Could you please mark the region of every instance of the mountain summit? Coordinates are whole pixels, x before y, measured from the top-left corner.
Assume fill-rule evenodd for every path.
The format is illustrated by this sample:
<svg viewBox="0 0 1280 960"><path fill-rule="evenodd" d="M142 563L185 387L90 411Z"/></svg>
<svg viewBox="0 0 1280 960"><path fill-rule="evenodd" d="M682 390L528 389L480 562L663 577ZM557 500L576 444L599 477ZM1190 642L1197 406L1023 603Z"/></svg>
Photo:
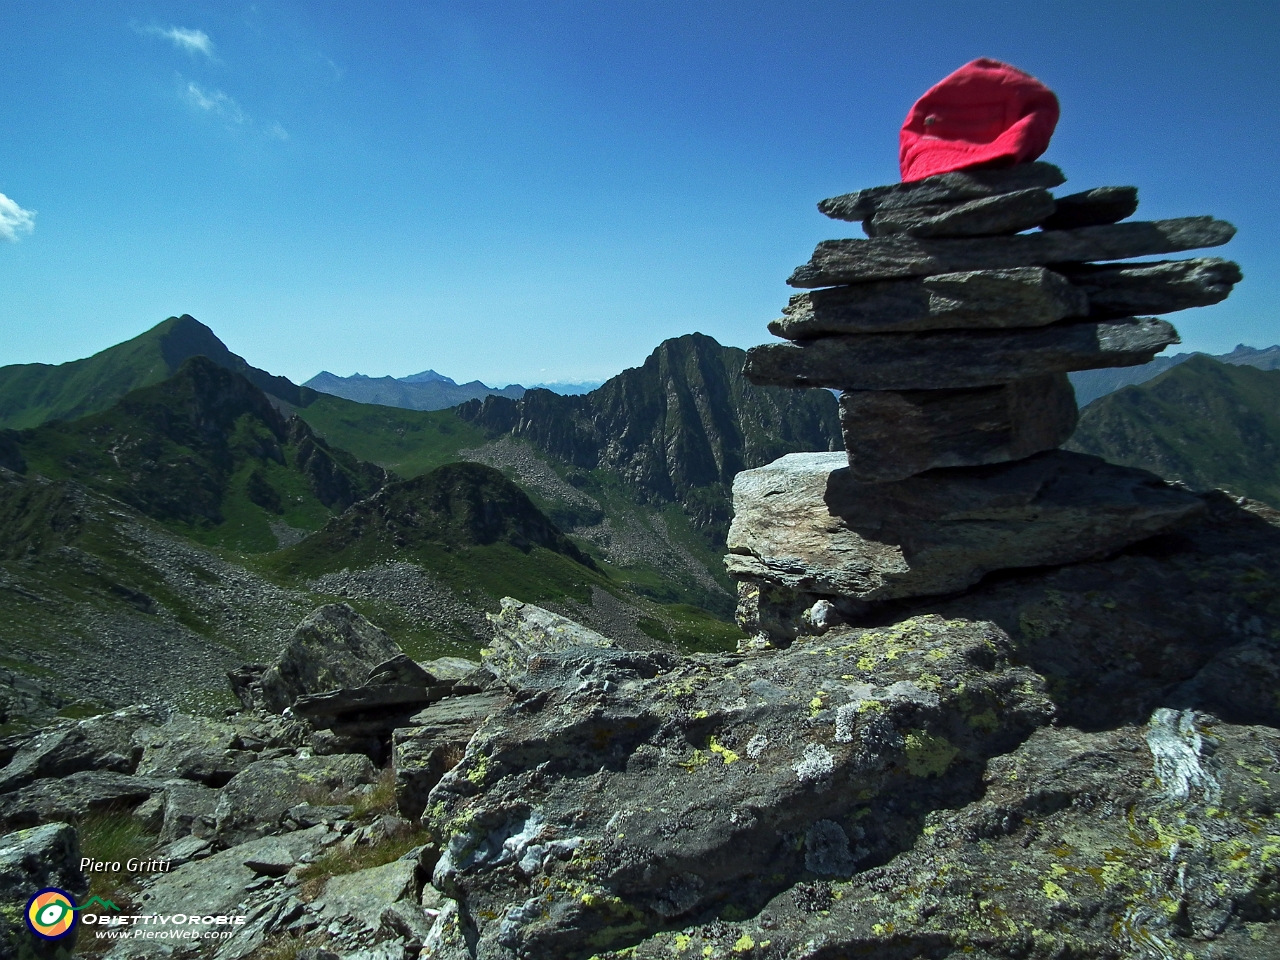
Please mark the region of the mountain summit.
<svg viewBox="0 0 1280 960"><path fill-rule="evenodd" d="M219 366L239 374L270 396L296 406L306 403L304 390L284 377L275 376L251 365L228 349L209 327L187 314L169 318L139 336L86 358L57 365L36 363L0 366L0 428L23 428L37 426L49 420L70 420L107 410L130 391L155 384L174 375L186 360L194 356L205 356Z"/></svg>

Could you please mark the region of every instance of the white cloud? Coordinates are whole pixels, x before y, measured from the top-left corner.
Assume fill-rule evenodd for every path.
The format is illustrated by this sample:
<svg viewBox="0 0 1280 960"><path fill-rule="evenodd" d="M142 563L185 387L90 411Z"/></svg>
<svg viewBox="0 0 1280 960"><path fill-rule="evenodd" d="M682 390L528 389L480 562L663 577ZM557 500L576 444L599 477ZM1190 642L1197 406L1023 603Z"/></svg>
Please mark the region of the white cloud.
<svg viewBox="0 0 1280 960"><path fill-rule="evenodd" d="M26 210L0 192L0 238L12 242L16 242L21 234L30 234L34 228L35 211Z"/></svg>
<svg viewBox="0 0 1280 960"><path fill-rule="evenodd" d="M222 117L236 124L245 124L249 118L233 98L219 90L207 90L193 81L189 81L184 92L184 96L188 103L197 108Z"/></svg>
<svg viewBox="0 0 1280 960"><path fill-rule="evenodd" d="M173 26L165 28L153 25L142 28L135 28L142 34L169 40L178 48L192 55L200 52L212 60L214 56L212 39L204 31Z"/></svg>
<svg viewBox="0 0 1280 960"><path fill-rule="evenodd" d="M266 135L270 138L282 141L286 141L290 138L288 133L278 121L273 123L266 130Z"/></svg>

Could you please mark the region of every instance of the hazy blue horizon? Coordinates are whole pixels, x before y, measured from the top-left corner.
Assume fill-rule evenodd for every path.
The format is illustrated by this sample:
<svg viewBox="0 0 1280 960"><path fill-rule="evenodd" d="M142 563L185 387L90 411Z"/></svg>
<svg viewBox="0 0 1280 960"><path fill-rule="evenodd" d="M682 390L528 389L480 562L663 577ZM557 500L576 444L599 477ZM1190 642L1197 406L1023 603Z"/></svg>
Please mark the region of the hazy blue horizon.
<svg viewBox="0 0 1280 960"><path fill-rule="evenodd" d="M896 131L912 100L948 72L975 56L1000 57L1037 75L1059 93L1063 118L1045 159L1062 166L1072 188L1136 183L1144 219L1209 213L1237 224L1237 239L1214 252L1241 262L1246 279L1224 305L1173 315L1184 342L1168 352L1221 352L1280 343L1280 187L1273 172L1280 110L1280 5L1249 3L786 3L391 3L359 9L335 3L82 2L0 8L0 113L6 133L0 154L0 363L57 363L89 355L183 312L197 317L249 362L301 382L321 371L402 377L430 367L456 380L496 384L605 379L640 363L663 338L699 331L735 347L760 343L791 291L783 281L819 240L859 233L816 213L819 198L896 179Z"/></svg>

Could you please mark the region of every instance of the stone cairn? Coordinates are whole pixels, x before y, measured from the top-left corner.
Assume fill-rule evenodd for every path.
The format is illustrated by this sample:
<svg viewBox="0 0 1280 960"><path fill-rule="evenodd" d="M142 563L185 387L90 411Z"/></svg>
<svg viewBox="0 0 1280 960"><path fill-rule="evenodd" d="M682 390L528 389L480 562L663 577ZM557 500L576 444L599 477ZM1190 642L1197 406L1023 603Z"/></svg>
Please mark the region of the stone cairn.
<svg viewBox="0 0 1280 960"><path fill-rule="evenodd" d="M992 571L1068 563L1113 553L1202 509L1199 498L1148 473L1059 449L1076 428L1077 408L1067 371L1142 364L1179 339L1169 322L1148 316L1220 302L1242 276L1237 264L1218 258L1111 262L1226 244L1236 229L1210 216L1120 223L1137 209L1136 187L1104 187L1055 198L1049 191L1066 180L1057 166L1035 161L1000 170L968 170L859 191L819 202L819 211L837 220L860 221L869 239L825 240L787 282L812 291L795 295L769 330L788 342L757 346L748 352L745 374L755 385L837 388L846 453L795 453L736 477L727 568L739 584L739 620L756 647L776 645L864 616L880 602L963 592Z"/></svg>

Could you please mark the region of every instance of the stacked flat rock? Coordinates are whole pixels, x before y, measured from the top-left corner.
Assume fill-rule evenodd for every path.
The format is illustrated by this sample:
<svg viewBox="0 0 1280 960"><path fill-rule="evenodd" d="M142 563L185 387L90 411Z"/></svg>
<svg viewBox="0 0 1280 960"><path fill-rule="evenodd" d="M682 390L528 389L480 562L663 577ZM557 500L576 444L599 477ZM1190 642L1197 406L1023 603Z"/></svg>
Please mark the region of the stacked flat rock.
<svg viewBox="0 0 1280 960"><path fill-rule="evenodd" d="M730 574L757 587L836 599L846 605L961 590L992 570L1074 561L1122 548L1197 510L1199 500L1144 473L1056 450L1075 430L1077 409L1068 371L1143 364L1179 338L1170 323L1152 316L1222 301L1242 275L1236 263L1213 257L1132 263L1114 262L1225 244L1236 228L1211 216L1120 223L1137 210L1136 187L1105 187L1055 198L1051 191L1066 179L1053 164L1034 162L1002 170L959 171L917 181L867 189L820 202L819 210L836 220L861 221L868 238L824 241L787 282L808 291L794 296L769 330L786 341L749 350L745 374L755 385L838 388L847 461L827 454L795 455L738 477L728 565ZM801 546L805 530L829 544L822 559Z"/></svg>

